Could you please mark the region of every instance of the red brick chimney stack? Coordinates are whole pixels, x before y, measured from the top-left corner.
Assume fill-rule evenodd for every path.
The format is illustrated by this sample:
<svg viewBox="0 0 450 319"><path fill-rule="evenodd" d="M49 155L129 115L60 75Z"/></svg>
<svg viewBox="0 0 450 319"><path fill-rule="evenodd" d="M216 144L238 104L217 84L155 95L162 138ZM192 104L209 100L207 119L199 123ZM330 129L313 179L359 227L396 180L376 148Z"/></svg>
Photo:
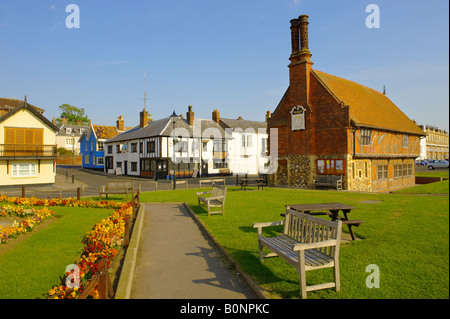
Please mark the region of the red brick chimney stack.
<svg viewBox="0 0 450 319"><path fill-rule="evenodd" d="M216 108L212 113L212 119L217 123L219 123L220 119L220 115L218 110Z"/></svg>
<svg viewBox="0 0 450 319"><path fill-rule="evenodd" d="M149 115L148 117L148 113L145 109L141 112L140 113L140 127L142 128L148 125Z"/></svg>
<svg viewBox="0 0 450 319"><path fill-rule="evenodd" d="M313 63L310 59L312 55L309 50L308 39L308 15L301 15L296 19L292 19L290 28L291 30L292 50L293 50L289 58L291 62L289 65L290 89L297 100L291 102L296 105L301 105L307 108L309 97L310 73L311 72Z"/></svg>
<svg viewBox="0 0 450 319"><path fill-rule="evenodd" d="M298 18L300 37L300 44L301 42L300 54L304 61L308 62L312 62L310 60L311 54L309 50L308 37L308 27L309 23L308 20L308 15L302 15Z"/></svg>
<svg viewBox="0 0 450 319"><path fill-rule="evenodd" d="M117 127L117 130L120 131L124 131L124 124L123 115L120 115L117 119L116 123Z"/></svg>
<svg viewBox="0 0 450 319"><path fill-rule="evenodd" d="M293 58L299 55L299 28L298 19L293 19L289 22L291 23L291 28L290 26L291 32L291 39L292 49L291 58Z"/></svg>
<svg viewBox="0 0 450 319"><path fill-rule="evenodd" d="M194 112L192 110L192 105L189 105L188 108L188 112L186 113L186 117L187 121L190 126L193 126L194 122Z"/></svg>

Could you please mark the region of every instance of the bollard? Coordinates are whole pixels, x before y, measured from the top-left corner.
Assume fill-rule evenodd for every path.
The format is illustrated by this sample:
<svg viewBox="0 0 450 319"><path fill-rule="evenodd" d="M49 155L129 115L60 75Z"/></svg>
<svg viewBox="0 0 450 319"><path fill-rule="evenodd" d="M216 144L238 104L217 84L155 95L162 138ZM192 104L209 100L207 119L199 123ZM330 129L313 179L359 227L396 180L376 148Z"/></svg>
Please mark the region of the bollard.
<svg viewBox="0 0 450 319"><path fill-rule="evenodd" d="M25 198L25 195L26 191L25 186L22 186L22 198Z"/></svg>
<svg viewBox="0 0 450 319"><path fill-rule="evenodd" d="M81 189L79 186L77 189L77 200L80 201Z"/></svg>

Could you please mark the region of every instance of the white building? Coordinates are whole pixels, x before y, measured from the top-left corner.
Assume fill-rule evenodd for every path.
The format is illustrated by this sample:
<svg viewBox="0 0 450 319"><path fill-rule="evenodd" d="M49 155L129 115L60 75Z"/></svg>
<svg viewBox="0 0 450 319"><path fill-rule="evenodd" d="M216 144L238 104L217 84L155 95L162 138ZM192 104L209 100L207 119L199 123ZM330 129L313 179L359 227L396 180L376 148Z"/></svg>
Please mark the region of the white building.
<svg viewBox="0 0 450 319"><path fill-rule="evenodd" d="M232 174L256 174L265 172L267 140L267 135L264 122L258 122L241 120L221 119L217 110L212 113L212 119L194 119L194 113L190 105L186 117L178 116L173 116L153 121L149 117L148 112L144 109L140 114L140 124L130 130L105 141L105 173L136 176L161 179L173 174L179 177L190 177L196 172L201 176Z"/></svg>
<svg viewBox="0 0 450 319"><path fill-rule="evenodd" d="M262 122L243 120L240 116L237 120L229 119L220 119L220 122L227 132L231 131L231 135L232 139L229 146L228 162L230 171L234 174L255 174L266 173L268 160L267 154L268 140L268 135L266 129L266 122Z"/></svg>

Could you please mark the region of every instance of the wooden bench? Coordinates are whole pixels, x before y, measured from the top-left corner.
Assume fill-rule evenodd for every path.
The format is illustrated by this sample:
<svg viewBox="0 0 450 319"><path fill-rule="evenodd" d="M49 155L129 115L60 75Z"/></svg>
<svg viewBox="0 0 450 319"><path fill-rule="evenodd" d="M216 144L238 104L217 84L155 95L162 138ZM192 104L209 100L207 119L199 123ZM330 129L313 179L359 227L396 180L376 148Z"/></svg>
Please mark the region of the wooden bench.
<svg viewBox="0 0 450 319"><path fill-rule="evenodd" d="M207 204L208 217L211 214L220 214L224 215L225 205L226 193L227 187L215 184L212 184L212 191L198 192L196 194L198 197L198 204L200 207L201 203ZM211 211L211 207L220 207L223 209L220 211ZM206 194L211 194L209 197L205 197Z"/></svg>
<svg viewBox="0 0 450 319"><path fill-rule="evenodd" d="M240 182L241 190L243 189L246 190L246 187L252 185L254 185L258 187L258 191L261 188L263 191L265 186L267 185L266 181L262 178L244 178L246 179L242 179L238 182Z"/></svg>
<svg viewBox="0 0 450 319"><path fill-rule="evenodd" d="M317 186L329 187L333 187L337 189L338 190L342 190L343 181L342 179L342 175L317 175L317 179L313 181L314 188Z"/></svg>
<svg viewBox="0 0 450 319"><path fill-rule="evenodd" d="M200 179L198 180L199 184L199 187L202 187L202 184L206 183L207 184L217 184L218 182L222 182L224 186L225 184L225 178L216 178L212 179Z"/></svg>
<svg viewBox="0 0 450 319"><path fill-rule="evenodd" d="M99 188L99 199L101 200L103 194L105 194L107 199L109 194L126 194L127 196L127 202L128 200L128 195L130 194L134 197L134 181L115 181L111 182L107 182L107 184Z"/></svg>
<svg viewBox="0 0 450 319"><path fill-rule="evenodd" d="M275 222L263 223L256 223L252 226L258 229L259 260L262 262L264 257L268 257L279 256L295 267L299 275L299 285L301 298L306 298L307 292L334 287L336 291L340 291L339 258L339 253L342 223L341 221L331 221L306 214L287 209L284 220ZM314 285L310 286L306 286L306 271L334 267L334 282ZM264 237L262 234L262 227L284 225L282 234L272 237ZM263 254L263 247L266 247L273 252L266 255Z"/></svg>

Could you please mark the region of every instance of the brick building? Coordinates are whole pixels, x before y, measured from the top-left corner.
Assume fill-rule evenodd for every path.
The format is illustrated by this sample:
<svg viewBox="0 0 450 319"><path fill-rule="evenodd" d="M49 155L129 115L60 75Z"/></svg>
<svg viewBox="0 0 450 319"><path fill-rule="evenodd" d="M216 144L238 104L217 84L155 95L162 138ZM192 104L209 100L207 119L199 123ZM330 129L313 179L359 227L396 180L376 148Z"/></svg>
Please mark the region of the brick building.
<svg viewBox="0 0 450 319"><path fill-rule="evenodd" d="M424 132L412 121L384 94L354 82L312 69L311 53L308 46L308 16L303 15L296 19L291 20L291 30L292 52L290 56L289 73L290 81L289 86L277 107L268 120L268 133L272 127L278 129L278 167L276 173L270 175L269 180L273 185L290 185L302 187L312 187L314 179L320 174L344 176L344 189L360 191L381 191L414 185L414 160L420 154L419 141Z"/></svg>

